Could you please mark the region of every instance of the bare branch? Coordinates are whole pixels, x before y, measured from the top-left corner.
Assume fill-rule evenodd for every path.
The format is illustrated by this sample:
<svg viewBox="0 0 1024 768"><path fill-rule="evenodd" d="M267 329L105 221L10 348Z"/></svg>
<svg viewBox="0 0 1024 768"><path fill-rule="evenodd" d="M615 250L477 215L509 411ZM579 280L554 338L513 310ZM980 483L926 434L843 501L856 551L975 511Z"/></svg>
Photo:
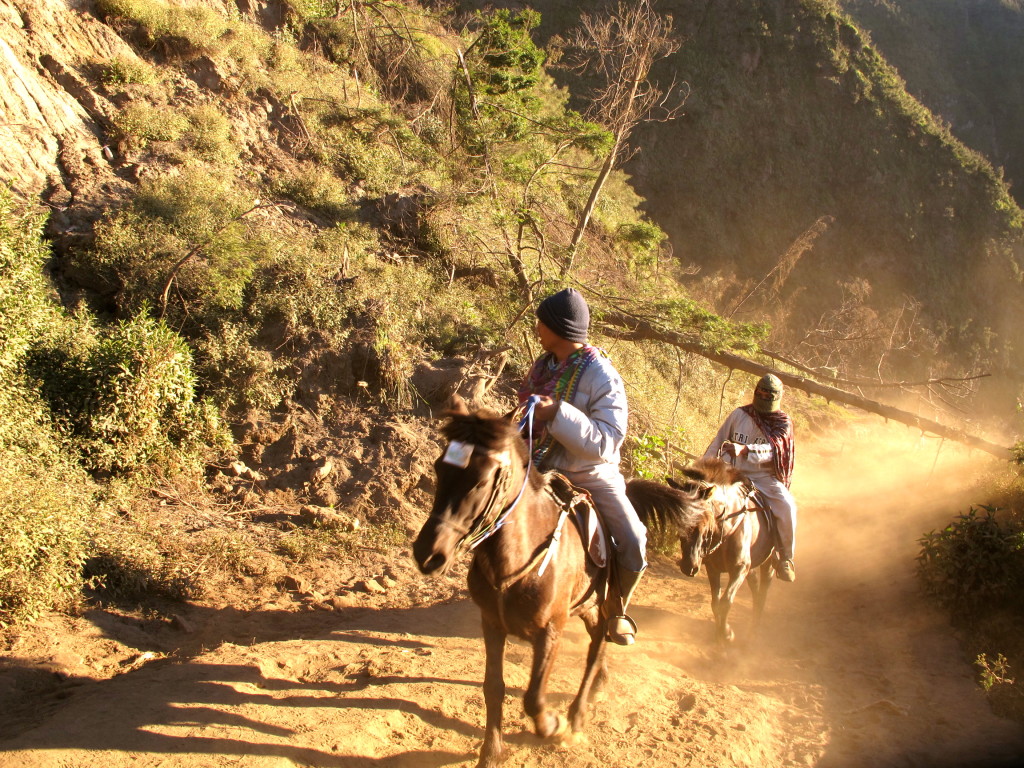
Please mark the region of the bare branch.
<svg viewBox="0 0 1024 768"><path fill-rule="evenodd" d="M1011 459L1012 452L1008 448L918 415L786 372L777 370L732 353L707 348L701 343L676 332L665 330L620 312L610 311L601 316L605 333L616 338L634 341L654 340L697 354L727 367L756 375L775 374L786 386L823 397L827 400L846 404L957 442L976 448L1003 459Z"/></svg>

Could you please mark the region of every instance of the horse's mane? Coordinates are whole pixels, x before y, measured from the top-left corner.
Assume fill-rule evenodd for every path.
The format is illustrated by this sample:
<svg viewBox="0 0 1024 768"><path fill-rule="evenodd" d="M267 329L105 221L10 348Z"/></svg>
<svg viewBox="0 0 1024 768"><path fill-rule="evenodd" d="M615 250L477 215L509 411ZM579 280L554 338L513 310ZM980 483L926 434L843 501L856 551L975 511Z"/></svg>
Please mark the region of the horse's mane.
<svg viewBox="0 0 1024 768"><path fill-rule="evenodd" d="M528 461L527 448L514 420L487 409L482 409L472 413L456 411L449 412L449 422L442 428L442 432L447 439L473 444L487 451L501 451L510 448L516 452L523 466ZM539 489L545 482L543 474L539 472L531 472L531 485Z"/></svg>
<svg viewBox="0 0 1024 768"><path fill-rule="evenodd" d="M740 471L720 458L710 457L703 457L698 459L691 465L683 469L683 475L698 484L703 483L711 483L717 485L725 486L744 481L746 477Z"/></svg>
<svg viewBox="0 0 1024 768"><path fill-rule="evenodd" d="M704 506L700 502L695 492L689 492L671 485L644 479L633 479L627 483L627 496L642 521L648 528L652 538L657 541L665 541L671 539L675 534L673 530L684 531L692 530L703 514Z"/></svg>
<svg viewBox="0 0 1024 768"><path fill-rule="evenodd" d="M450 420L442 429L442 433L449 439L473 444L490 451L501 451L517 436L517 431L512 423L498 414L488 410L481 410L474 413L449 413Z"/></svg>
<svg viewBox="0 0 1024 768"><path fill-rule="evenodd" d="M737 469L718 458L701 458L682 470L682 479L677 481L670 478L666 484L645 480L631 480L627 486L627 495L643 522L655 531L655 536L662 537L667 533L666 527L670 524L681 532L691 532L709 513L709 508L703 498L703 492L708 484L726 486L745 481L745 476Z"/></svg>

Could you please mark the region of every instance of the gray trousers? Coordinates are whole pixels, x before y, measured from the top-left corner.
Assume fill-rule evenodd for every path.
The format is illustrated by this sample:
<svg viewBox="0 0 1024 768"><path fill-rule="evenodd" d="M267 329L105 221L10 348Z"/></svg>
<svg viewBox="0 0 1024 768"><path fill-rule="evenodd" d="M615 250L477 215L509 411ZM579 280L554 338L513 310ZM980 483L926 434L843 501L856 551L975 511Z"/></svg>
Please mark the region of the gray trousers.
<svg viewBox="0 0 1024 768"><path fill-rule="evenodd" d="M636 572L643 571L647 565L646 552L647 530L627 497L625 480L618 468L611 464L590 471L572 472L560 470L573 484L588 491L611 534L618 564L623 569Z"/></svg>
<svg viewBox="0 0 1024 768"><path fill-rule="evenodd" d="M781 560L793 559L795 552L795 540L797 507L794 497L788 488L772 474L749 474L750 479L761 493L768 499L776 528L778 544L778 553Z"/></svg>

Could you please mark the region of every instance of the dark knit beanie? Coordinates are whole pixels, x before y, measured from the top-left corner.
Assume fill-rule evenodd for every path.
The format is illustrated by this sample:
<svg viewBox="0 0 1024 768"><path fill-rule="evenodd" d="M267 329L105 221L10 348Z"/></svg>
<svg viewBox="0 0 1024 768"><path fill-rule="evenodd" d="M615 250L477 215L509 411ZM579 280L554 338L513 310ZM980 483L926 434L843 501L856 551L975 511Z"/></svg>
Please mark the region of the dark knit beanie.
<svg viewBox="0 0 1024 768"><path fill-rule="evenodd" d="M546 326L560 337L569 341L583 343L587 341L590 318L588 305L580 293L575 288L567 288L544 299L539 305L536 312L538 318Z"/></svg>

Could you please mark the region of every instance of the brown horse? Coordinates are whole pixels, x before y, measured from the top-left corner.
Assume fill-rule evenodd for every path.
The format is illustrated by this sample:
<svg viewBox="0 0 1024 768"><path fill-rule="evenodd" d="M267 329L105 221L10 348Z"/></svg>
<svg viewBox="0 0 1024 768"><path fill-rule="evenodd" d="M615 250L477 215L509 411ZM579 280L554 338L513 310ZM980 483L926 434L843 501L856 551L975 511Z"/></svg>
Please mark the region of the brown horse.
<svg viewBox="0 0 1024 768"><path fill-rule="evenodd" d="M627 494L642 520L656 532L674 529L679 538L682 556L679 566L684 575L695 576L703 562L709 579L717 642L726 645L735 639L728 621L728 615L741 584L746 580L753 594L754 627L760 622L769 588L773 577L772 562L774 539L766 507L743 474L719 458L702 458L683 470L684 479L680 482L668 479L669 486L646 480L633 480L627 484ZM728 585L723 592L722 575L728 573Z"/></svg>
<svg viewBox="0 0 1024 768"><path fill-rule="evenodd" d="M534 648L531 676L523 705L541 739L578 735L585 725L587 704L592 689L606 678L604 659L604 623L600 612L609 577L607 566L597 566L588 556L576 526L567 523L567 506L555 498L547 475L530 470L529 451L511 415L499 416L485 412L470 413L461 401L456 402L443 432L450 442L444 454L435 463L437 485L433 507L412 548L420 570L427 574L446 571L463 551L474 550L467 580L471 596L481 611L486 654L484 685L487 726L478 766L495 766L503 759L502 708L505 689L503 662L506 639L509 634L528 640ZM584 676L567 718L548 709L545 699L547 681L565 624L572 615L582 618L590 637Z"/></svg>

